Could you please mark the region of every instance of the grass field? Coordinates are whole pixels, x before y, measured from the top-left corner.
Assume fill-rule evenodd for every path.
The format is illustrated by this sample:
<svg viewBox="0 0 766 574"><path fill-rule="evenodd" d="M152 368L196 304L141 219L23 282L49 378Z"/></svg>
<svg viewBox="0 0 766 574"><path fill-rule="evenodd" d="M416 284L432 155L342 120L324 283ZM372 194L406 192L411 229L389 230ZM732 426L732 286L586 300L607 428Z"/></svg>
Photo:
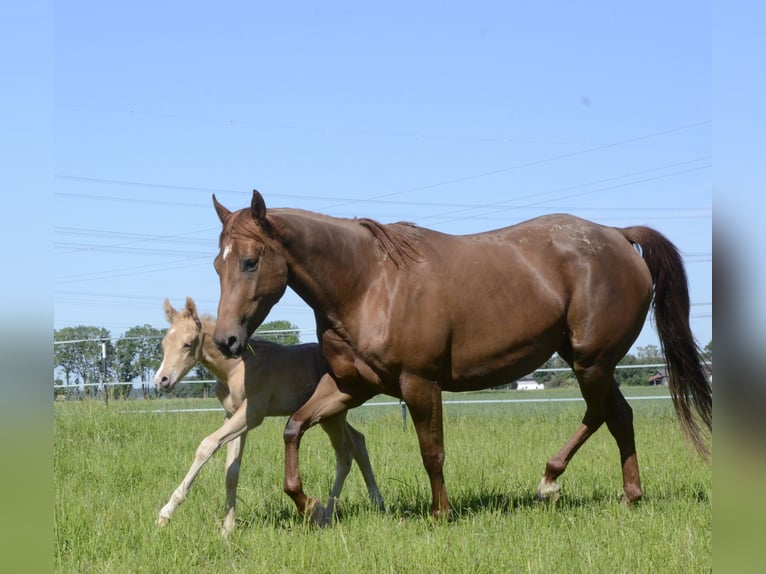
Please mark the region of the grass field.
<svg viewBox="0 0 766 574"><path fill-rule="evenodd" d="M216 401L170 399L158 401L75 402L55 404L54 445L55 512L54 555L56 572L258 572L363 573L394 572L588 572L707 572L712 570L712 471L683 441L669 400L633 400L645 500L633 509L620 506L621 479L617 447L605 427L584 446L561 479L562 496L554 506L535 502L533 495L547 459L560 448L579 423L585 407L583 402L556 402L465 405L445 404L446 482L454 511L451 521L439 522L429 518L430 491L411 424L404 431L399 406L360 407L349 414L349 421L366 435L368 449L387 507L385 514L371 509L360 473L354 468L341 498L337 523L323 530L304 523L283 491L283 419L270 419L248 436L240 481L237 528L227 541L219 535L224 506L223 449L204 468L187 499L164 529L154 526L157 513L186 472L200 440L221 424L222 412L152 413L155 409L216 407ZM312 429L303 437L301 465L306 493L325 499L333 480L334 458L328 442L320 429ZM560 398L578 395L576 391L491 392L445 396L445 401L456 399ZM660 389L627 390L625 394L663 394Z"/></svg>

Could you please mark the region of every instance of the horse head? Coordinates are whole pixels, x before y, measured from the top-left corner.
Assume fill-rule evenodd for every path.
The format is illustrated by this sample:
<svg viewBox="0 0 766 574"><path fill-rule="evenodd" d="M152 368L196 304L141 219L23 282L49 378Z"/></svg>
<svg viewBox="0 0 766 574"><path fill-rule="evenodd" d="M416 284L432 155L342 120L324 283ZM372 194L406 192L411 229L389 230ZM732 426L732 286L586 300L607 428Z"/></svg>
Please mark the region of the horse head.
<svg viewBox="0 0 766 574"><path fill-rule="evenodd" d="M219 252L215 259L214 264L220 283L220 296L217 321L213 340L226 356L239 356L243 352L249 338L281 297L286 289L288 276L287 263L267 216L265 203L259 192L254 189L250 208L232 212L219 203L213 194L213 203L223 227L219 243Z"/></svg>
<svg viewBox="0 0 766 574"><path fill-rule="evenodd" d="M164 310L170 327L162 340L163 358L161 365L155 374L154 381L157 389L166 392L172 391L176 384L192 369L199 359L202 348L202 327L195 304L191 297L187 297L184 308L180 311L175 309L166 298L164 302Z"/></svg>

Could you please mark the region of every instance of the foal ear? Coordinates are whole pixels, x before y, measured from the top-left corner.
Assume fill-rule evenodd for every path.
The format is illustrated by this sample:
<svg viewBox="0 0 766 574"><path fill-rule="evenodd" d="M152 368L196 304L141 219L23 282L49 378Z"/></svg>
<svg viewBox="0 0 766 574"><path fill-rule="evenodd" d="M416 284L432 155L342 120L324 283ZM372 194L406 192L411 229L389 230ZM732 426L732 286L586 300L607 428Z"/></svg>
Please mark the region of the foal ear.
<svg viewBox="0 0 766 574"><path fill-rule="evenodd" d="M199 331L202 327L201 321L199 318L196 305L191 297L187 296L185 304L184 312L186 316L190 318L194 321Z"/></svg>
<svg viewBox="0 0 766 574"><path fill-rule="evenodd" d="M212 198L215 209L221 222L223 224L225 220L231 213L231 211L227 209L227 208L217 201L215 194L213 193Z"/></svg>
<svg viewBox="0 0 766 574"><path fill-rule="evenodd" d="M185 305L185 314L191 318L196 320L198 317L197 308L195 303L193 299L187 295Z"/></svg>
<svg viewBox="0 0 766 574"><path fill-rule="evenodd" d="M168 322L172 324L177 313L176 309L172 305L167 297L164 301L163 306L165 313L166 318Z"/></svg>

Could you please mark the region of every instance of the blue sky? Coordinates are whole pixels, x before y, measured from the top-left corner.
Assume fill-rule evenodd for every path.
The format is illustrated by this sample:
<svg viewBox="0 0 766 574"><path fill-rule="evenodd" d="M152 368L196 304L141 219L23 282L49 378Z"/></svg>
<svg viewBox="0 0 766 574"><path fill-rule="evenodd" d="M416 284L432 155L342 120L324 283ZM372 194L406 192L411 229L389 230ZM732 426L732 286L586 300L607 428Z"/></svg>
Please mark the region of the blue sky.
<svg viewBox="0 0 766 574"><path fill-rule="evenodd" d="M405 220L459 235L508 225L546 213L569 212L612 226L649 225L665 233L684 253L691 290L693 331L702 346L712 339L712 7L704 2L468 3L421 2L364 6L350 2L245 3L136 3L65 2L56 6L54 53L53 209L54 326L103 325L116 337L134 325L165 326L162 302L167 296L177 307L190 294L203 312L215 313L219 284L212 266L220 227L209 197L214 193L230 209L248 206L251 190L258 187L270 207L297 207L342 217L370 217L386 222ZM303 341L315 340L311 310L289 290L266 320L285 319L299 326ZM658 344L649 323L636 345Z"/></svg>

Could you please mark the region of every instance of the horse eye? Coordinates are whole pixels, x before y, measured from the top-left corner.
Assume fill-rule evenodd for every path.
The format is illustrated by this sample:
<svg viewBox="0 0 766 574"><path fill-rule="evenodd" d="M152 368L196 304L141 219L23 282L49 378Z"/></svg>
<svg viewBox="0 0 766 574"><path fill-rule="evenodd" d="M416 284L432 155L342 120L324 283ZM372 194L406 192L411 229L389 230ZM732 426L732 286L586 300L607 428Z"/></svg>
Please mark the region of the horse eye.
<svg viewBox="0 0 766 574"><path fill-rule="evenodd" d="M184 349L191 349L192 345L191 343L184 343L183 346Z"/></svg>
<svg viewBox="0 0 766 574"><path fill-rule="evenodd" d="M242 271L247 272L252 272L257 270L259 261L258 259L246 259L242 261L241 266Z"/></svg>

